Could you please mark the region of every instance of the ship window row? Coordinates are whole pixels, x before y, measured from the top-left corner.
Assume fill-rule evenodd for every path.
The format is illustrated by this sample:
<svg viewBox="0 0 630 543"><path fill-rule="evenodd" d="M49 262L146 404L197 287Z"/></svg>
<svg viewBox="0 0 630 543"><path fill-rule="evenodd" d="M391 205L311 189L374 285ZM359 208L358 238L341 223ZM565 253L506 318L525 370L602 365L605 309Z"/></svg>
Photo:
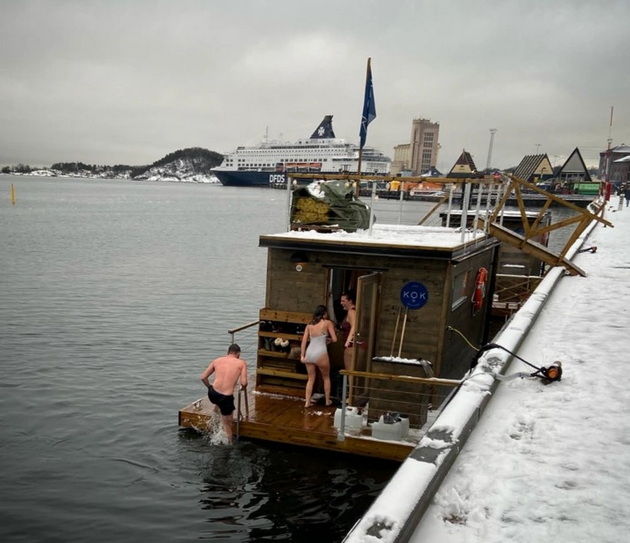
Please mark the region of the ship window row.
<svg viewBox="0 0 630 543"><path fill-rule="evenodd" d="M274 162L255 161L243 159L238 159L237 163L239 167L273 167L280 163L295 163L297 160L289 159L279 159ZM306 162L327 162L329 159L310 159ZM225 166L234 166L234 161L232 160L226 160ZM305 162L305 160L300 160L296 162Z"/></svg>
<svg viewBox="0 0 630 543"><path fill-rule="evenodd" d="M276 162L293 162L296 160L294 159L288 158L284 158L282 159L277 159ZM317 162L324 162L330 160L327 158L315 158L313 159L309 159L309 160ZM240 164L254 161L254 159L239 159L236 161ZM230 164L234 163L234 159L227 159L225 163Z"/></svg>
<svg viewBox="0 0 630 543"><path fill-rule="evenodd" d="M320 154L323 152L329 154L326 149L290 149L288 150L283 150L281 154L297 154L304 155L306 154L311 155ZM250 157L255 156L268 156L270 155L275 156L281 153L276 150L268 150L266 151L254 151L246 153L245 155ZM338 152L333 154L339 154Z"/></svg>
<svg viewBox="0 0 630 543"><path fill-rule="evenodd" d="M269 153L261 156L256 154L252 154L251 156L244 158L237 158L238 161L255 160L273 159L276 160L277 153ZM321 156L314 153L286 153L286 155L291 156L295 156L302 157L308 155L310 159L313 157L319 157L311 159L317 160L321 160ZM225 159L231 161L236 160L233 158L227 158Z"/></svg>
<svg viewBox="0 0 630 543"><path fill-rule="evenodd" d="M261 152L277 152L278 149L282 149L282 151L289 149L306 150L331 149L338 150L346 146L346 144L339 142L340 143L326 144L308 144L284 145L278 146L270 145L269 147L257 148L259 149L241 146L237 147L236 151L246 151L250 153Z"/></svg>
<svg viewBox="0 0 630 543"><path fill-rule="evenodd" d="M241 148L237 151L245 151L249 154L278 154L279 149L283 152L289 151L308 152L329 151L327 150L337 151L341 150L339 146L320 145L301 145L299 146L284 146L281 148L273 147L257 149L247 149Z"/></svg>
<svg viewBox="0 0 630 543"><path fill-rule="evenodd" d="M290 146L292 145L284 146L280 147L274 147L274 146L257 149L251 148L238 148L239 151L245 151L245 150L249 153L276 153L280 148L283 152L286 150L313 151L311 150L326 150L330 149L335 150L339 150L341 146L321 145L298 145Z"/></svg>

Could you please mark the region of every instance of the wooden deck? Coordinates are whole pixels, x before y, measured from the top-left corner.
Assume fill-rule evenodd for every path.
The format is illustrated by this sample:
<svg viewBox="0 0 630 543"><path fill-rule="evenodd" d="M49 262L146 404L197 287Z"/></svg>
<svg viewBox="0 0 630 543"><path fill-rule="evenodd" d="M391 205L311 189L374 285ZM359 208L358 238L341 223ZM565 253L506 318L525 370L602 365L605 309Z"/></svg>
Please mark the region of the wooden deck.
<svg viewBox="0 0 630 543"><path fill-rule="evenodd" d="M316 406L305 409L301 398L248 391L249 416L244 415L238 424L238 433L240 437L334 451L402 462L411 452L417 443L410 439L405 441L391 441L375 439L369 435L371 429L365 428L360 431L347 430L343 441L339 441L337 429L333 426L335 407ZM199 401L194 402L179 410L179 426L187 428L191 428L201 432L207 431L208 425L212 417L214 406L204 397ZM245 401L242 397L240 410L245 411ZM233 428L235 437L237 434L237 422Z"/></svg>

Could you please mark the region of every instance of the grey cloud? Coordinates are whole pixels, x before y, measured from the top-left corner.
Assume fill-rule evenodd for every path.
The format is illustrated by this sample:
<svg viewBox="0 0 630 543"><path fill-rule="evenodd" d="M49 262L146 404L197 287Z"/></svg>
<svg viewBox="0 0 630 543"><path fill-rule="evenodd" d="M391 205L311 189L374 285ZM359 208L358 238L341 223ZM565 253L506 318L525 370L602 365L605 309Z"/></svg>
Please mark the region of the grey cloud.
<svg viewBox="0 0 630 543"><path fill-rule="evenodd" d="M583 0L530 1L498 0L412 1L385 2L352 0L343 2L324 0L306 10L301 2L277 1L77 1L4 0L0 32L0 164L48 164L60 160L80 160L91 163L149 163L176 149L197 145L221 152L260 138L267 129L271 136L291 139L308 136L324 114L334 114L336 135L357 141L367 56L372 57L378 118L369 126L368 143L392 154L394 145L408 141L412 118L426 117L441 123L440 170L450 168L463 148L473 153L478 166L485 166L490 128L497 128L492 165L508 168L536 150L564 158L578 145L587 162L594 163L606 144L610 106L615 106L614 143L630 142L629 109L630 81L627 71L629 3L620 1L601 4Z"/></svg>

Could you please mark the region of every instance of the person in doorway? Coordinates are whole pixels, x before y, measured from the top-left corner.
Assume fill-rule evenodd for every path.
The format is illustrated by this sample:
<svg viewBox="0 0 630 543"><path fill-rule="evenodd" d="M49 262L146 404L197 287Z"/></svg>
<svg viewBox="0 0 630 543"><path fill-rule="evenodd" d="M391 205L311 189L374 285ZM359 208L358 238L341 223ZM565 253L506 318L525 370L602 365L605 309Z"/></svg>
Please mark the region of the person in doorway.
<svg viewBox="0 0 630 543"><path fill-rule="evenodd" d="M201 375L201 380L208 389L208 398L215 408L221 415L223 427L229 443L232 443L233 435L232 429L233 413L235 409L234 396L234 389L240 377L241 389L247 389L247 366L245 361L240 358L241 350L238 344L231 344L228 349L227 355L213 360ZM209 376L216 375L211 386L209 382Z"/></svg>
<svg viewBox="0 0 630 543"><path fill-rule="evenodd" d="M355 299L356 297L353 291L350 290L343 293L341 296L340 302L346 314L340 326L341 331L344 344L344 368L351 371L352 349L355 335L356 313Z"/></svg>
<svg viewBox="0 0 630 543"><path fill-rule="evenodd" d="M324 387L325 403L326 407L332 405L331 395L330 362L327 348L328 342L336 342L337 338L332 321L328 317L326 306L318 305L315 310L311 322L306 326L301 343L301 360L306 366L308 377L305 392L305 407L311 407L313 389L318 368L321 373Z"/></svg>

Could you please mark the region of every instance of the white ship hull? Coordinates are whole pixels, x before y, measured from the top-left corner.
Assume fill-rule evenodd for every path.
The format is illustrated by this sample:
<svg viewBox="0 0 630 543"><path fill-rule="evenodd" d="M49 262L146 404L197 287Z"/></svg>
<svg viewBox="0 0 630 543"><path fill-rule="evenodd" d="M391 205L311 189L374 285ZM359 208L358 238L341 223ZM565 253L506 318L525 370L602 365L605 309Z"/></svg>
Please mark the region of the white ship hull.
<svg viewBox="0 0 630 543"><path fill-rule="evenodd" d="M223 163L212 171L224 186L266 186L286 183L286 178L291 172L310 173L336 173L344 171L357 174L359 159L359 146L335 137L332 128L332 115L327 115L310 138L292 143L270 142L264 141L258 146L240 147L225 156ZM370 147L363 147L361 159L361 171L365 173L385 175L389 173L391 159L375 149Z"/></svg>

